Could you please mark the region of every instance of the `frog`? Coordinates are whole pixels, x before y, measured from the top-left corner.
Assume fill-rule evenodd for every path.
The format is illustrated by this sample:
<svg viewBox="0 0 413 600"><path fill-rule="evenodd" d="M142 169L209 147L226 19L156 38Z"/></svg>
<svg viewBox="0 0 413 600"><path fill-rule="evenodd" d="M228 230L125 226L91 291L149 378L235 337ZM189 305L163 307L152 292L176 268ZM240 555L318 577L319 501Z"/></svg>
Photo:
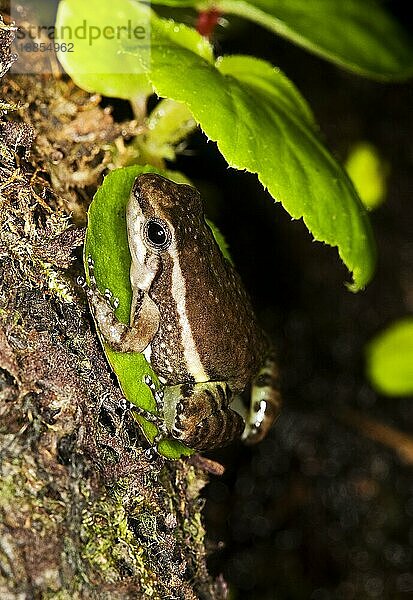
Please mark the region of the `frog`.
<svg viewBox="0 0 413 600"><path fill-rule="evenodd" d="M119 303L108 290L101 294L96 282L93 257L88 257L89 282L87 286L88 300L101 337L115 352L141 352L158 378L162 388L158 388L149 376L145 376L145 382L152 391L157 411L151 412L133 404L133 410L156 425L157 430L152 449L156 451L161 440L171 438L196 451L208 451L228 445L238 438L250 445L263 439L280 413L281 401L278 366L273 348L257 320L249 297L233 264L222 252L206 220L201 196L196 188L187 184L174 182L156 173L141 173L134 181L126 209L127 238L131 258L130 277L132 296L129 324L119 321L114 313Z"/></svg>

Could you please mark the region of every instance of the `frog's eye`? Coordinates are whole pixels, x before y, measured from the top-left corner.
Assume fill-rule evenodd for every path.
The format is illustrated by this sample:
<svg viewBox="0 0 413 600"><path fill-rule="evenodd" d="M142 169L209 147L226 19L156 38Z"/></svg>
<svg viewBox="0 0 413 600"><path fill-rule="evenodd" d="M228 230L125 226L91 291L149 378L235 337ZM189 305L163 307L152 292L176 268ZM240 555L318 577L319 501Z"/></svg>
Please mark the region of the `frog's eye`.
<svg viewBox="0 0 413 600"><path fill-rule="evenodd" d="M172 240L172 236L169 228L165 222L160 219L152 218L148 219L144 225L144 234L145 240L149 246L157 250L166 250L170 245Z"/></svg>

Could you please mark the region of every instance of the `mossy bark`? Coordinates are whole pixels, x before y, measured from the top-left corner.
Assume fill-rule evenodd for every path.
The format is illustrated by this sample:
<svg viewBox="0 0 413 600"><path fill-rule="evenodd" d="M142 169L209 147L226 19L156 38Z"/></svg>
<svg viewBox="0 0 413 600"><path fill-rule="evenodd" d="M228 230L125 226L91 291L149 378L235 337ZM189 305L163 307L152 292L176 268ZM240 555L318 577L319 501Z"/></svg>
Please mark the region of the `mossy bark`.
<svg viewBox="0 0 413 600"><path fill-rule="evenodd" d="M12 76L6 72L14 59L9 48L14 33L0 22L0 189L0 431L1 455L0 506L0 598L99 598L218 599L226 597L226 583L208 576L199 492L207 480L201 459L171 462L145 460L145 444L133 419L119 409L121 395L98 342L82 289L75 282L82 270L81 251L88 204L106 169L126 164L130 158L126 142L142 126L134 121L116 123L108 109L101 109L97 96L90 96L58 76Z"/></svg>

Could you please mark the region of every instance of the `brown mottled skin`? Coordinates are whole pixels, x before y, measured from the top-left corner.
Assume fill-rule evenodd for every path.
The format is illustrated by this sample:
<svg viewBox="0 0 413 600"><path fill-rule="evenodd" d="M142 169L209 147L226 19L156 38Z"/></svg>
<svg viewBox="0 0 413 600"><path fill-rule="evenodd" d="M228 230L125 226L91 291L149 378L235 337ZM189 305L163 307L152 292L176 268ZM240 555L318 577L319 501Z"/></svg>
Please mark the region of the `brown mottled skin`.
<svg viewBox="0 0 413 600"><path fill-rule="evenodd" d="M258 325L248 296L237 273L229 261L224 258L205 219L199 192L191 186L176 184L155 174L143 174L137 178L132 193L138 193L145 218L157 216L172 224L175 231L180 264L186 280L186 305L193 324L192 332L202 363L210 381L226 381L234 393L239 393L249 384L262 363L267 345L262 331ZM152 341L152 365L156 373L165 378L169 386L192 380L184 368L183 351L179 351L180 329L174 301L171 295L172 258L166 250L161 256L161 268L148 293L160 310L160 326ZM165 359L169 360L175 369L169 374L165 367ZM171 331L166 330L168 322L173 326ZM161 341L167 346L162 349L158 346Z"/></svg>

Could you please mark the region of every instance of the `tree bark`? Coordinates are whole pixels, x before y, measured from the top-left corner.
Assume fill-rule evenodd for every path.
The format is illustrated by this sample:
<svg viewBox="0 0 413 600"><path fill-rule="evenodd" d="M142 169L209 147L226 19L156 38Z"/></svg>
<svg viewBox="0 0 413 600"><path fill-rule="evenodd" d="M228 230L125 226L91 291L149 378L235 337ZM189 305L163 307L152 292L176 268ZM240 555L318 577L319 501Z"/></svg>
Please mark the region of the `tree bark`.
<svg viewBox="0 0 413 600"><path fill-rule="evenodd" d="M207 482L201 459L170 462L159 459L152 463L145 459L145 443L132 417L119 409L121 394L100 346L82 289L75 282L82 269L81 250L87 206L106 169L125 164L130 157L125 141L141 127L135 121L116 123L109 110L100 108L98 97L88 95L61 77L5 75L13 59L10 47L14 32L0 22L0 114L0 432L1 456L0 507L0 598L87 598L220 599L226 597L226 584L220 579L214 581L207 572L199 491Z"/></svg>

